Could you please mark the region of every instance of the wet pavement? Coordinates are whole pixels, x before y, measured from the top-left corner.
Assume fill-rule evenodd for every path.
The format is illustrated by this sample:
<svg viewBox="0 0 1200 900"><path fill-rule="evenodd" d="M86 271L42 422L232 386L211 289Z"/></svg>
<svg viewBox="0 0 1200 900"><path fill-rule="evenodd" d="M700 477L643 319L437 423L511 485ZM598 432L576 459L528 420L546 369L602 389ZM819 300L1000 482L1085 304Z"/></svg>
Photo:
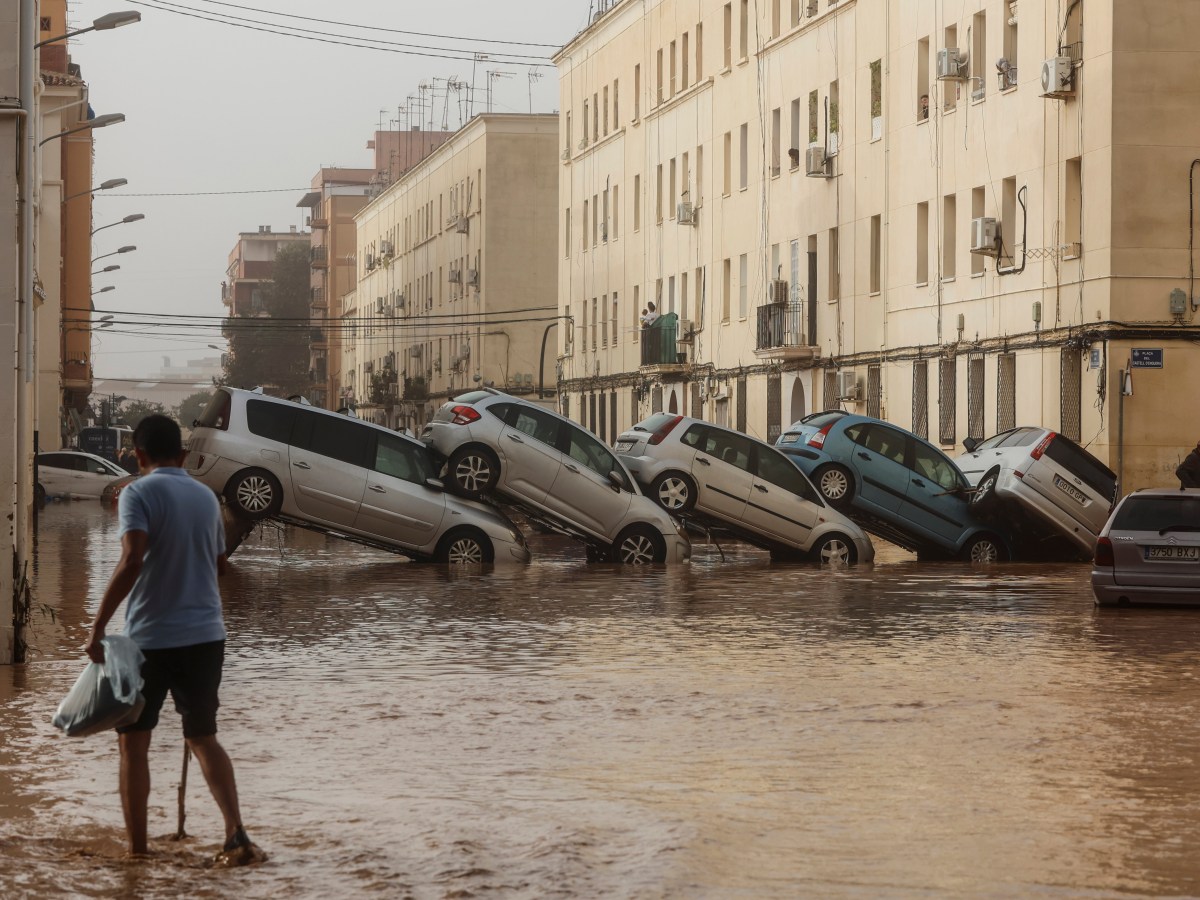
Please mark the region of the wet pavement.
<svg viewBox="0 0 1200 900"><path fill-rule="evenodd" d="M62 739L48 722L82 666L81 642L117 553L115 515L93 502L51 505L41 517L32 662L0 670L0 896L771 897L1104 897L1200 895L1199 611L1096 610L1084 566L931 564L885 549L873 567L832 571L770 564L765 554L740 546L720 556L699 542L691 566L642 570L584 564L578 546L555 538L534 540L535 564L477 573L416 564L305 532L265 531L239 549L223 586L230 632L220 734L236 765L247 828L272 858L251 869L212 870L204 863L218 848L220 821L194 766L188 781L188 841L172 843L182 745L176 718L165 714L152 747L151 831L159 859L125 863L113 738Z"/></svg>

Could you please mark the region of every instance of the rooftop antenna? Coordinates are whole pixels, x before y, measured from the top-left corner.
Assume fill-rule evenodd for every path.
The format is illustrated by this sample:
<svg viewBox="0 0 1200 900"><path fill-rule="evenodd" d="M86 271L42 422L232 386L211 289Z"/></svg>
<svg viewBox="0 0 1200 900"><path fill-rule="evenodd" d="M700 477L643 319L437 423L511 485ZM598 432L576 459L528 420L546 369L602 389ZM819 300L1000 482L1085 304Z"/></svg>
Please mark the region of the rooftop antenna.
<svg viewBox="0 0 1200 900"><path fill-rule="evenodd" d="M476 79L476 70L478 62L489 60L489 55L485 53L481 53L475 52L473 56L472 74L468 105L468 118L473 117L474 113L474 101L476 89L475 85Z"/></svg>
<svg viewBox="0 0 1200 900"><path fill-rule="evenodd" d="M488 79L487 84L487 111L489 114L493 112L493 105L494 91L493 82L498 79L512 77L512 73L507 71L499 70L489 70L487 74Z"/></svg>
<svg viewBox="0 0 1200 900"><path fill-rule="evenodd" d="M533 84L534 82L542 79L543 73L531 67L528 71L527 75L528 79L529 103L529 111L531 115L533 110L532 92Z"/></svg>

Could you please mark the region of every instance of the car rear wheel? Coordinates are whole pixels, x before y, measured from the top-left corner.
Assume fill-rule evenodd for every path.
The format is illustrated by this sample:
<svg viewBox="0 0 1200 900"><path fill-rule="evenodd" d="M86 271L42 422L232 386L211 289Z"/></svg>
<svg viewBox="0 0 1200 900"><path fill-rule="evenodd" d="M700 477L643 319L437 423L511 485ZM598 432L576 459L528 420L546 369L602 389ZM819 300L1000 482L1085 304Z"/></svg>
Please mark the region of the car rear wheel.
<svg viewBox="0 0 1200 900"><path fill-rule="evenodd" d="M435 553L436 561L453 565L465 565L491 563L494 559L494 548L490 541L482 533L469 529L453 531L442 538Z"/></svg>
<svg viewBox="0 0 1200 900"><path fill-rule="evenodd" d="M995 490L999 475L999 469L994 468L985 474L976 487L970 501L970 506L973 511L980 513L988 511L994 506L996 499L996 494Z"/></svg>
<svg viewBox="0 0 1200 900"><path fill-rule="evenodd" d="M995 535L984 533L972 537L963 548L962 555L964 560L974 563L982 563L1001 562L1006 560L1008 555L1005 546Z"/></svg>
<svg viewBox="0 0 1200 900"><path fill-rule="evenodd" d="M854 490L854 484L853 477L849 470L838 464L828 464L818 469L814 474L813 481L824 499L836 508L842 508L848 505L853 496Z"/></svg>
<svg viewBox="0 0 1200 900"><path fill-rule="evenodd" d="M678 472L667 472L658 476L651 484L650 495L660 507L669 513L677 515L688 513L695 506L697 491L696 485L690 478Z"/></svg>
<svg viewBox="0 0 1200 900"><path fill-rule="evenodd" d="M454 451L447 464L447 471L456 493L466 496L487 495L493 491L499 479L499 463L491 453L478 447L464 447Z"/></svg>
<svg viewBox="0 0 1200 900"><path fill-rule="evenodd" d="M234 476L226 485L225 497L239 515L252 520L264 519L278 514L282 504L282 489L276 478L267 471L259 469L246 469Z"/></svg>
<svg viewBox="0 0 1200 900"><path fill-rule="evenodd" d="M823 536L815 543L810 552L813 560L822 565L848 565L857 562L857 551L853 542L843 534L837 533L831 533Z"/></svg>
<svg viewBox="0 0 1200 900"><path fill-rule="evenodd" d="M648 526L642 525L634 525L624 531L613 544L613 558L622 564L639 565L664 562L666 557L665 545L660 535Z"/></svg>

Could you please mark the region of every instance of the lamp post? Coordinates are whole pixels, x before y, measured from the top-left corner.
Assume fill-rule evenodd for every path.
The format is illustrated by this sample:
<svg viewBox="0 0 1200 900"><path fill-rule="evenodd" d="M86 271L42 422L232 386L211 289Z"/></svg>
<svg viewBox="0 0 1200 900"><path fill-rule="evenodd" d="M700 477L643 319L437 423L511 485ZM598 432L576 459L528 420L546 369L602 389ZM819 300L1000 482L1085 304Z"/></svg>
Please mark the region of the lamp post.
<svg viewBox="0 0 1200 900"><path fill-rule="evenodd" d="M90 274L94 275L103 274L118 270L122 267L118 264L110 264L100 270L95 271Z"/></svg>
<svg viewBox="0 0 1200 900"><path fill-rule="evenodd" d="M117 124L125 121L125 115L121 113L111 113L94 117L80 125L45 138L38 143L38 148L49 142L81 131L106 127L113 124Z"/></svg>
<svg viewBox="0 0 1200 900"><path fill-rule="evenodd" d="M111 291L116 289L114 285L108 285L93 291L91 295L94 296L97 294Z"/></svg>
<svg viewBox="0 0 1200 900"><path fill-rule="evenodd" d="M124 178L108 179L98 186L82 192L71 195L63 199L62 203L64 204L71 200L81 196L92 194L98 191L110 189L127 185L128 181Z"/></svg>
<svg viewBox="0 0 1200 900"><path fill-rule="evenodd" d="M91 260L92 263L109 256L131 252L138 248L134 245L126 245L113 252L96 257Z"/></svg>
<svg viewBox="0 0 1200 900"><path fill-rule="evenodd" d="M144 219L146 215L138 213L128 215L118 221L92 230L91 235L95 235L98 231L118 225L131 223Z"/></svg>
<svg viewBox="0 0 1200 900"><path fill-rule="evenodd" d="M124 11L106 14L94 20L91 26L65 33L65 34L43 40L33 45L34 49L38 49L49 44L64 40L75 36L93 31L109 30L129 24L139 22L141 18L140 12L134 11Z"/></svg>

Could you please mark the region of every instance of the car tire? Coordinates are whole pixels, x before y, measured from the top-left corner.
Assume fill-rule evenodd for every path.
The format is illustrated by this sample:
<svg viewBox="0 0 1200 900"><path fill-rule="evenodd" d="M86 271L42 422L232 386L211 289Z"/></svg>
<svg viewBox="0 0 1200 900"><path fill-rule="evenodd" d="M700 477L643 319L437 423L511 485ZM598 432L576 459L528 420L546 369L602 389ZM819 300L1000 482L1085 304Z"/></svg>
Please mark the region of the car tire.
<svg viewBox="0 0 1200 900"><path fill-rule="evenodd" d="M663 473L652 482L649 493L652 499L665 511L673 515L682 515L691 511L695 506L697 497L697 486L691 478L679 472L672 471Z"/></svg>
<svg viewBox="0 0 1200 900"><path fill-rule="evenodd" d="M278 514L282 506L282 489L278 480L270 473L262 469L246 469L236 474L226 485L224 494L227 501L237 515L255 521L271 517Z"/></svg>
<svg viewBox="0 0 1200 900"><path fill-rule="evenodd" d="M811 560L821 565L845 565L854 564L857 560L857 549L852 540L843 534L834 532L824 535L815 542L810 551Z"/></svg>
<svg viewBox="0 0 1200 900"><path fill-rule="evenodd" d="M993 468L983 476L971 497L970 504L971 511L982 514L990 511L996 504L996 486L999 476L999 468Z"/></svg>
<svg viewBox="0 0 1200 900"><path fill-rule="evenodd" d="M836 464L827 464L814 471L812 480L824 500L834 507L839 509L847 507L854 494L854 481L852 473L846 467Z"/></svg>
<svg viewBox="0 0 1200 900"><path fill-rule="evenodd" d="M961 553L961 558L965 561L976 563L1002 562L1008 560L1008 552L1002 541L996 536L987 532L976 534L965 544Z"/></svg>
<svg viewBox="0 0 1200 900"><path fill-rule="evenodd" d="M497 458L488 450L475 446L460 447L452 453L447 464L447 473L452 490L461 496L469 497L486 496L494 490L499 480L500 467Z"/></svg>
<svg viewBox="0 0 1200 900"><path fill-rule="evenodd" d="M483 533L471 528L460 528L446 534L439 543L435 552L435 558L437 562L454 565L488 564L494 562L494 547L490 540Z"/></svg>
<svg viewBox="0 0 1200 900"><path fill-rule="evenodd" d="M613 543L612 554L613 560L622 564L633 565L641 565L665 562L666 554L665 542L656 530L646 525L638 524L625 529Z"/></svg>
<svg viewBox="0 0 1200 900"><path fill-rule="evenodd" d="M585 558L588 563L608 563L612 562L612 552L610 548L587 544L585 547Z"/></svg>

